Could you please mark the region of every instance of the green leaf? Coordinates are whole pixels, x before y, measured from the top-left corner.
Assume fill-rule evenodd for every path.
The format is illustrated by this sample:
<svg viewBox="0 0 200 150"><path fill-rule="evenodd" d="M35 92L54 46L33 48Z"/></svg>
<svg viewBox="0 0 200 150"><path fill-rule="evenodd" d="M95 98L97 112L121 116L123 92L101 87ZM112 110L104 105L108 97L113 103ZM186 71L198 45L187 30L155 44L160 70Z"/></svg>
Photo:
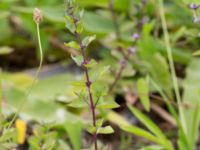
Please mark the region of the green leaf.
<svg viewBox="0 0 200 150"><path fill-rule="evenodd" d="M81 49L80 48L79 45L76 43L78 42L72 41L68 43L63 44L66 46L77 50Z"/></svg>
<svg viewBox="0 0 200 150"><path fill-rule="evenodd" d="M200 103L200 95L199 90L200 92L200 86L198 82L196 82L200 80L200 59L193 59L191 63L189 65L186 70L186 78L185 78L183 86L184 90L183 99L183 103L185 103L192 107L190 108L183 108L185 118L187 125L188 129L187 127L186 137L190 137L188 139L193 148L195 147L196 140L198 139L199 129L198 129L200 122L200 117L199 119L200 113L199 109Z"/></svg>
<svg viewBox="0 0 200 150"><path fill-rule="evenodd" d="M66 141L59 139L58 141L58 145L57 150L71 150L70 146L66 143Z"/></svg>
<svg viewBox="0 0 200 150"><path fill-rule="evenodd" d="M74 33L76 31L76 27L75 27L73 19L69 16L65 16L66 22L66 28L72 33Z"/></svg>
<svg viewBox="0 0 200 150"><path fill-rule="evenodd" d="M2 80L2 73L0 69L0 117L2 114L2 105L3 103L2 104L3 100L3 93ZM1 122L0 120L0 124L1 126ZM1 121L1 116L0 119Z"/></svg>
<svg viewBox="0 0 200 150"><path fill-rule="evenodd" d="M108 19L92 12L91 12L88 11L84 13L83 19L84 29L85 29L90 32L102 34L107 34L107 33L115 31L115 28L111 20Z"/></svg>
<svg viewBox="0 0 200 150"><path fill-rule="evenodd" d="M84 26L83 28L83 23L81 22L79 22L77 26L76 32L79 34L81 34L83 30Z"/></svg>
<svg viewBox="0 0 200 150"><path fill-rule="evenodd" d="M119 127L121 128L121 129L127 132L134 134L138 136L143 137L149 140L159 144L162 144L161 139L160 139L148 132L142 129L132 125L126 126L128 125L123 125Z"/></svg>
<svg viewBox="0 0 200 150"><path fill-rule="evenodd" d="M113 123L119 126L123 126L121 125L127 126L131 124L124 118L124 117L117 113L113 111L109 111L109 113L107 115L107 120L108 120Z"/></svg>
<svg viewBox="0 0 200 150"><path fill-rule="evenodd" d="M75 86L80 88L84 88L85 86L85 81L72 81L71 80L70 85Z"/></svg>
<svg viewBox="0 0 200 150"><path fill-rule="evenodd" d="M166 149L170 149L172 150L173 148L171 143L166 137L163 132L159 129L157 125L153 123L150 119L138 110L130 105L128 105L128 106L131 111L145 126L154 134L155 134L158 139L161 140L162 144Z"/></svg>
<svg viewBox="0 0 200 150"><path fill-rule="evenodd" d="M69 121L64 125L66 132L67 130L68 135L73 146L73 149L76 150L80 150L81 148L81 132L83 127L82 123L78 122Z"/></svg>
<svg viewBox="0 0 200 150"><path fill-rule="evenodd" d="M153 54L150 55L152 56L148 56L149 58L144 61L144 63L148 71L157 84L162 88L169 98L172 98L172 85L171 78L169 70L169 67L166 60L161 54L157 53Z"/></svg>
<svg viewBox="0 0 200 150"><path fill-rule="evenodd" d="M108 109L118 108L120 105L119 106L116 102L112 101L102 101L104 102L100 102L97 104L97 108L101 108Z"/></svg>
<svg viewBox="0 0 200 150"><path fill-rule="evenodd" d="M76 99L78 100L74 100L70 103L66 105L74 108L87 108L88 106L88 104L82 99Z"/></svg>
<svg viewBox="0 0 200 150"><path fill-rule="evenodd" d="M75 63L79 66L81 66L81 65L83 61L83 57L81 55L73 56L71 54L71 56Z"/></svg>
<svg viewBox="0 0 200 150"><path fill-rule="evenodd" d="M93 81L97 81L98 80L109 71L110 67L111 66L105 66L101 68L95 68L95 70L90 70L92 71L90 75L92 80Z"/></svg>
<svg viewBox="0 0 200 150"><path fill-rule="evenodd" d="M96 35L92 36L88 36L83 39L83 45L87 47L90 43L96 39Z"/></svg>
<svg viewBox="0 0 200 150"><path fill-rule="evenodd" d="M97 130L97 128L91 125L87 127L87 131L92 134L94 134Z"/></svg>
<svg viewBox="0 0 200 150"><path fill-rule="evenodd" d="M114 131L112 127L111 126L107 126L105 127L101 127L97 129L97 134L109 134L114 133Z"/></svg>
<svg viewBox="0 0 200 150"><path fill-rule="evenodd" d="M56 113L58 109L58 105L56 105L54 101L50 100L46 101L44 100L38 99L32 95L30 97L26 97L26 94L22 91L19 90L15 88L10 88L12 89L8 89L4 90L4 95L6 98L6 100L7 106L3 108L3 112L10 113L19 109L23 105L24 105L23 109L20 110L20 115L22 114L26 115L26 119L28 119L45 122L54 121L58 121L58 114Z"/></svg>
<svg viewBox="0 0 200 150"><path fill-rule="evenodd" d="M94 59L91 59L88 64L84 65L85 67L90 68L94 67L97 63Z"/></svg>
<svg viewBox="0 0 200 150"><path fill-rule="evenodd" d="M98 129L100 127L103 125L104 119L100 119L96 121L96 125Z"/></svg>
<svg viewBox="0 0 200 150"><path fill-rule="evenodd" d="M141 78L137 80L137 88L138 92L141 102L147 112L148 111L150 110L150 105L149 94L148 96L149 92L149 89L147 81L147 79Z"/></svg>
<svg viewBox="0 0 200 150"><path fill-rule="evenodd" d="M153 123L150 119L141 112L135 108L130 105L128 105L128 106L131 111L144 125L153 133L157 136L162 139L166 139L165 135L164 135L160 129L159 129L157 125Z"/></svg>

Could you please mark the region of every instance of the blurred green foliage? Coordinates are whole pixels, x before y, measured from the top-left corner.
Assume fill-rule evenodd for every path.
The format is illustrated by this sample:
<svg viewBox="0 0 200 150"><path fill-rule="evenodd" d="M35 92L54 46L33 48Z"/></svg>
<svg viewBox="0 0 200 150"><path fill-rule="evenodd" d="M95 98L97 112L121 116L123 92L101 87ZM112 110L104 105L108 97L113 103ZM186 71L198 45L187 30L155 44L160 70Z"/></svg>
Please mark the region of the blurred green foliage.
<svg viewBox="0 0 200 150"><path fill-rule="evenodd" d="M110 0L77 0L77 5L84 9L84 13L82 21L83 25L83 36L86 36L85 43L88 46L87 51L88 55L97 57L97 62L93 60L87 66L90 70L92 81L96 81L92 88L94 94L99 92L103 95L108 89L118 71L120 63L123 58L119 48L123 48L126 53L130 46L134 45L137 49L136 54L131 55L124 71L112 94L106 97L106 101L100 98L98 107L100 116L116 125L120 127L125 131L144 137L159 145L144 146L141 150L162 149L173 149L170 141L166 135L145 115L136 108L131 106L128 107L134 115L139 119L149 131L137 127L112 110L111 109L119 106L113 101L116 95L121 93L125 98L127 90L139 97L144 108L149 111L151 102L148 96L149 93L163 94L170 99L174 99L173 86L171 81L166 49L163 38L163 34L160 21L159 7L156 0L149 0L146 4L142 4L140 0L115 0L113 6L115 18L110 7ZM83 92L85 85L84 78L81 74L63 73L47 77L44 79L38 79L37 83L32 86L34 78L22 72L18 69L19 73L5 72L7 71L0 72L0 103L3 92L3 114L4 118L11 117L14 113L26 99L25 107L21 111L19 117L30 123L32 130L36 130L39 134L34 133L27 138L29 144L31 149L36 150L41 147L55 150L72 149L79 150L83 142L81 138L83 129L91 122L86 111L87 104L79 99L85 99ZM15 53L21 53L20 49L27 51L33 50L36 56L40 54L37 48L36 27L32 17L33 10L36 6L41 9L43 16L43 20L41 24L41 35L42 45L45 52L45 56L46 64L56 62L71 62L66 56L70 46L77 53L78 45L74 41L74 37L65 27L67 23L65 16L66 9L63 1L55 0L1 0L0 5L0 61L9 56ZM189 142L185 147L188 150L188 146L192 150L198 137L199 117L199 94L200 88L198 84L199 78L199 58L193 58L192 53L199 49L199 24L194 24L192 18L192 12L188 7L189 3L199 3L199 0L165 0L165 11L174 61L177 69L178 79L180 88L183 89L183 103L187 103L190 107L184 109L185 118L188 124L187 132L180 139L179 144L185 140ZM0 149L16 147L16 134L15 127L7 130L8 122L1 121L0 128L2 132L0 140ZM109 125L98 131L104 133L112 133L113 131ZM149 76L156 83L160 90L156 89L152 84L148 84L146 80ZM140 39L136 43L132 36L133 33L140 33ZM77 56L73 58L78 65L81 65L82 59ZM5 64L3 68L9 70L11 66ZM30 95L26 97L29 88L32 88ZM118 31L121 37L116 37ZM96 39L90 36L96 34ZM67 48L63 49L64 42ZM55 45L55 39L59 41ZM87 117L83 119L85 112ZM94 95L97 100L98 94ZM144 25L140 23L144 21Z"/></svg>

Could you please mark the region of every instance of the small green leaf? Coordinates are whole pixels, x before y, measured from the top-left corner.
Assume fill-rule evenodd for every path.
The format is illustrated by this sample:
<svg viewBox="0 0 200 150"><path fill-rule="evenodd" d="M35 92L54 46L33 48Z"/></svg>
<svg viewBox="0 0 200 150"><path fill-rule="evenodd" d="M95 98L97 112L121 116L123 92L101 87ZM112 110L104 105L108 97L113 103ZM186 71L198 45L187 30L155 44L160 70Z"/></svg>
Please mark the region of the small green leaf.
<svg viewBox="0 0 200 150"><path fill-rule="evenodd" d="M78 122L76 122L68 121L64 126L66 131L67 131L69 138L73 146L73 149L76 150L80 150L81 148L81 132L83 127L82 123Z"/></svg>
<svg viewBox="0 0 200 150"><path fill-rule="evenodd" d="M83 57L81 55L73 56L71 55L72 58L78 66L82 66L81 65L83 61Z"/></svg>
<svg viewBox="0 0 200 150"><path fill-rule="evenodd" d="M84 38L83 41L83 45L87 47L92 41L96 39L96 35L92 36L89 36Z"/></svg>
<svg viewBox="0 0 200 150"><path fill-rule="evenodd" d="M128 121L121 115L113 111L109 111L108 115L107 113L107 118L106 119L114 124L119 126L124 125L125 126L130 125L129 121Z"/></svg>
<svg viewBox="0 0 200 150"><path fill-rule="evenodd" d="M116 102L112 101L104 101L102 102L98 104L97 103L97 108L101 108L108 109L118 108L119 106Z"/></svg>
<svg viewBox="0 0 200 150"><path fill-rule="evenodd" d="M96 65L98 63L93 59L91 59L88 64L85 65L85 67L90 68Z"/></svg>
<svg viewBox="0 0 200 150"><path fill-rule="evenodd" d="M82 18L84 14L84 9L83 9L79 11L79 17Z"/></svg>
<svg viewBox="0 0 200 150"><path fill-rule="evenodd" d="M69 83L71 84L70 85L78 87L85 87L85 82L83 81L73 81Z"/></svg>
<svg viewBox="0 0 200 150"><path fill-rule="evenodd" d="M133 107L130 105L128 105L128 106L131 111L145 126L155 135L158 140L159 138L159 140L166 149L173 150L173 147L171 142L167 139L165 135L156 124L152 121L145 115L137 109Z"/></svg>
<svg viewBox="0 0 200 150"><path fill-rule="evenodd" d="M90 76L91 76L92 81L96 81L102 77L103 75L109 71L110 66L104 66L103 68L97 69L93 72L92 73Z"/></svg>
<svg viewBox="0 0 200 150"><path fill-rule="evenodd" d="M84 108L88 107L87 103L83 100L77 99L78 100L74 100L70 103L66 105L74 108Z"/></svg>
<svg viewBox="0 0 200 150"><path fill-rule="evenodd" d="M94 134L96 132L97 128L93 126L90 125L87 129L88 132L92 134Z"/></svg>
<svg viewBox="0 0 200 150"><path fill-rule="evenodd" d="M79 45L76 43L78 42L72 41L68 43L63 44L66 46L77 50L81 49L80 48Z"/></svg>
<svg viewBox="0 0 200 150"><path fill-rule="evenodd" d="M103 125L104 119L100 119L96 121L96 125L98 129L100 127Z"/></svg>
<svg viewBox="0 0 200 150"><path fill-rule="evenodd" d="M81 34L83 30L83 23L81 22L79 22L77 26L76 31L78 34Z"/></svg>
<svg viewBox="0 0 200 150"><path fill-rule="evenodd" d="M69 16L65 16L66 22L66 28L72 33L74 33L76 30L76 28L74 24L73 18L72 18Z"/></svg>
<svg viewBox="0 0 200 150"><path fill-rule="evenodd" d="M149 89L148 85L147 80L143 79L145 78L141 78L137 80L137 88L138 92L141 102L147 112L148 111L150 110L150 102L148 94L149 93Z"/></svg>
<svg viewBox="0 0 200 150"><path fill-rule="evenodd" d="M97 134L109 134L114 133L114 131L112 127L111 126L107 126L105 127L101 127L97 129Z"/></svg>
<svg viewBox="0 0 200 150"><path fill-rule="evenodd" d="M121 125L120 128L125 131L136 135L142 137L146 138L147 139L156 143L161 144L160 139L156 137L147 131L145 131L145 130L132 125Z"/></svg>

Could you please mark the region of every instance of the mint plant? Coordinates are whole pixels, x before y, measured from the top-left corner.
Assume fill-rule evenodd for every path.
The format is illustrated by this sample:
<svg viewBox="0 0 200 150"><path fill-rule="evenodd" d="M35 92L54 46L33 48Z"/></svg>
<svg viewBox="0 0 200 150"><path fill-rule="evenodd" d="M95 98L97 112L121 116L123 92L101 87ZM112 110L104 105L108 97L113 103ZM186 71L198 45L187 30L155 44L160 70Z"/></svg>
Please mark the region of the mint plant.
<svg viewBox="0 0 200 150"><path fill-rule="evenodd" d="M72 54L72 58L79 67L83 70L85 78L83 85L84 90L80 92L75 91L76 95L80 98L80 103L84 101L87 105L89 108L90 112L92 115L92 125L93 126L88 129L90 133L92 133L93 140L94 144L94 150L98 150L97 139L97 134L108 134L113 132L113 130L110 126L102 127L103 123L102 119L98 120L96 115L97 113L97 108L113 108L117 106L118 105L113 102L111 105L107 103L104 99L107 94L107 88L101 86L95 78L94 76L98 76L104 72L109 68L105 67L101 69L99 73L98 72L90 72L90 69L95 68L93 67L97 65L97 62L93 59L88 59L87 55L86 54L86 50L91 42L95 40L95 36L88 36L84 38L82 38L83 25L82 20L83 14L83 10L80 10L76 4L74 0L67 0L66 3L66 26L69 31L73 34L76 40L77 41L73 41L66 43L65 42L65 46L73 48L80 51L80 55L74 56Z"/></svg>

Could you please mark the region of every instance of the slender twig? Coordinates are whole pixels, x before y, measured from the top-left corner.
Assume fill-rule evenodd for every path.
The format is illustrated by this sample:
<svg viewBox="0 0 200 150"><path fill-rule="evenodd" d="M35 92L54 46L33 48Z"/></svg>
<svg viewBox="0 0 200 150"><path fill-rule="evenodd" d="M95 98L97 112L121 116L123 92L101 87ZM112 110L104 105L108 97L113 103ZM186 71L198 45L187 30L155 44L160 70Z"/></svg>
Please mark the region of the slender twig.
<svg viewBox="0 0 200 150"><path fill-rule="evenodd" d="M2 113L2 109L3 97L3 93L2 80L2 73L0 69L0 118L1 120Z"/></svg>
<svg viewBox="0 0 200 150"><path fill-rule="evenodd" d="M96 118L95 107L93 99L93 96L91 91L91 87L92 83L89 76L89 72L87 67L83 67L84 69L86 80L86 85L89 97L90 105L91 112L92 112L93 125L96 129ZM83 58L84 64L87 64L87 60L85 52L85 47L82 43L80 36L81 35L76 32L75 35L79 43L80 49L81 49L81 53ZM94 144L95 146L95 150L98 150L97 143L97 132L95 131L93 135Z"/></svg>
<svg viewBox="0 0 200 150"><path fill-rule="evenodd" d="M120 66L118 71L113 82L109 88L108 93L112 93L113 90L119 79L120 79L123 72L127 63L127 60L122 60L122 62L120 62Z"/></svg>
<svg viewBox="0 0 200 150"><path fill-rule="evenodd" d="M181 97L180 95L178 83L175 70L175 66L173 60L172 51L170 43L169 35L168 33L166 21L165 16L164 8L163 4L163 0L159 0L160 11L161 19L162 26L164 34L165 43L167 50L167 54L169 62L171 74L171 76L174 88L176 98L179 108L179 110L181 122L183 126L184 131L186 132L186 126L187 128L184 115L182 107L180 107L181 103Z"/></svg>
<svg viewBox="0 0 200 150"><path fill-rule="evenodd" d="M134 51L132 51L129 49L127 54L124 55L123 53L123 58L120 62L120 66L119 67L118 72L117 72L115 77L114 80L110 86L108 90L108 94L111 94L114 88L121 77L124 70L125 69L130 57L133 52Z"/></svg>
<svg viewBox="0 0 200 150"><path fill-rule="evenodd" d="M32 83L28 91L26 92L24 100L22 101L19 107L14 115L12 119L9 123L8 127L6 128L8 129L10 128L17 117L21 111L24 107L26 103L26 101L29 97L31 93L32 89L36 82L38 77L41 70L41 69L43 62L43 52L41 43L40 34L40 30L39 26L41 19L42 15L41 17L40 10L38 9L34 9L37 11L39 11L39 14L36 14L40 16L36 16L39 18L33 18L36 20L34 20L36 24L37 33L38 43L40 55L40 60L38 68L36 72Z"/></svg>

